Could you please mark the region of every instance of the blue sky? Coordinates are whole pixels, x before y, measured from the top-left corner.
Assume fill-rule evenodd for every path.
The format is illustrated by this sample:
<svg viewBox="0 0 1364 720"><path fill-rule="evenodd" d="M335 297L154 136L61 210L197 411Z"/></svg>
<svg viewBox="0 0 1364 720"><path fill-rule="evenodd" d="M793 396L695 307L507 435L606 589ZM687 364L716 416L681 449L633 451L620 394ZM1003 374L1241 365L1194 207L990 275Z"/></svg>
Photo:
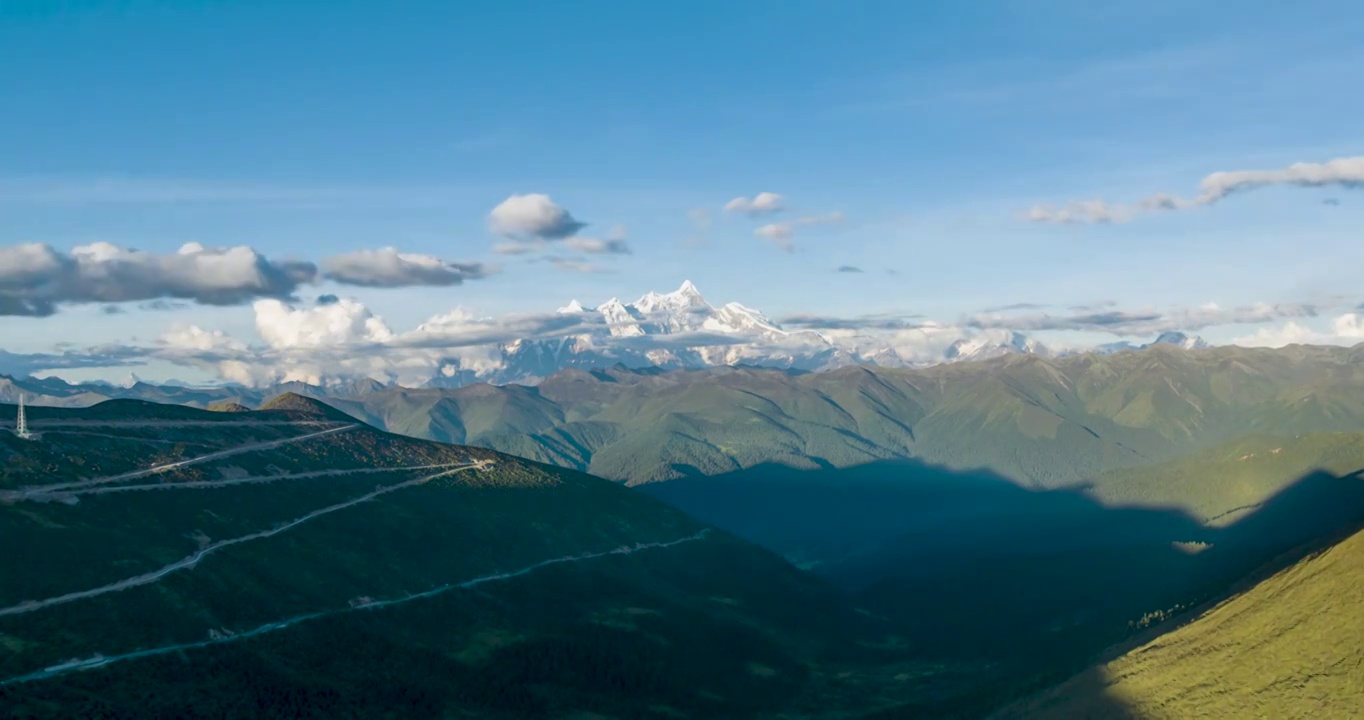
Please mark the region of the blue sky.
<svg viewBox="0 0 1364 720"><path fill-rule="evenodd" d="M991 307L1028 303L1060 307L1108 302L1127 310L1339 301L1352 310L1363 258L1360 197L1345 184L1309 187L1274 182L1212 204L1111 223L1038 223L1021 217L1030 207L1097 198L1130 206L1158 192L1193 197L1209 172L1281 168L1361 155L1364 9L1351 2L1242 3L1092 2L475 2L8 2L0 6L0 247L43 242L62 252L97 241L168 254L185 243L251 247L268 258L310 260L378 247L488 265L497 271L455 286L379 289L320 285L299 293L353 295L397 330L460 305L481 314L547 311L575 297L589 303L673 288L689 277L714 301L737 300L773 315L921 314L949 323ZM248 304L104 313L98 305L67 304L50 317L0 317L0 348L17 353L47 351L56 343L130 342L188 323L253 341L257 320ZM599 238L622 225L632 253L583 259L608 272L584 273L495 253L488 212L511 195L545 193ZM727 201L767 191L784 196L785 212L757 220L720 209ZM753 233L762 224L833 214L843 220L795 226L789 253ZM1280 324L1201 328L1221 341ZM1331 311L1299 325L1326 334ZM690 214L700 208L711 216L703 234Z"/></svg>

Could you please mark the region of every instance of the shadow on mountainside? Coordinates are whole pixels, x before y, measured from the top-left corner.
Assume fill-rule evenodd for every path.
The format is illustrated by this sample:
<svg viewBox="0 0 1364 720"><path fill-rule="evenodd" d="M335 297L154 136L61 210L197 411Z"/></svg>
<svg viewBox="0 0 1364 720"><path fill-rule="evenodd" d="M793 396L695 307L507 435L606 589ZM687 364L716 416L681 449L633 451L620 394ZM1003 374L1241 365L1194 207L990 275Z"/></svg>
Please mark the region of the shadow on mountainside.
<svg viewBox="0 0 1364 720"><path fill-rule="evenodd" d="M640 488L697 517L771 548L843 587L864 608L899 625L914 655L953 664L978 663L982 675L954 697L937 698L876 717L977 717L1011 699L1043 689L1081 670L1106 648L1163 619L1217 596L1270 559L1364 520L1364 482L1358 474L1309 473L1275 495L1235 525L1210 529L1182 510L1168 508L1104 507L1079 489L1033 491L987 471L962 472L914 461L873 463L844 469L799 470L773 464L719 476L689 478ZM1135 717L1095 688L1095 718Z"/></svg>

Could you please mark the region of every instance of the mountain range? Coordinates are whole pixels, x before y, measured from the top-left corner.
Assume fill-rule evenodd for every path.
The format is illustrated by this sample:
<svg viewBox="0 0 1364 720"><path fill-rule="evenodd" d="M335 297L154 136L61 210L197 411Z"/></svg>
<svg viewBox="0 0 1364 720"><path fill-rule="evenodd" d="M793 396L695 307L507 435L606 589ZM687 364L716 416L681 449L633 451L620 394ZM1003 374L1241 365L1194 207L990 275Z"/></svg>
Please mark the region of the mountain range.
<svg viewBox="0 0 1364 720"><path fill-rule="evenodd" d="M593 333L550 339L516 340L498 347L499 360L490 366L481 361L478 368L466 368L457 357L447 360L440 373L426 384L433 387L456 387L476 382L499 384L536 382L567 368L596 369L620 365L633 368L654 367L665 369L699 368L738 364L815 371L857 363L903 362L890 348L879 348L874 355L863 355L816 332L807 330L788 331L760 312L733 302L717 307L707 302L693 283L685 280L677 290L666 294L651 292L628 304L614 297L593 308L574 300L557 310L558 314L580 316ZM602 335L617 339L640 338L667 339L665 346L633 350L628 344L599 342Z"/></svg>
<svg viewBox="0 0 1364 720"><path fill-rule="evenodd" d="M343 395L307 385L273 400L146 384L125 389L214 410L118 398L79 408L31 407L35 443L0 432L0 524L30 552L12 554L0 603L0 700L39 718L55 703L113 717L154 696L154 715L183 716L187 706L240 716L243 687L271 687L277 697L323 697L332 714L433 713L456 706L488 718L584 713L610 717L977 717L1080 672L1100 652L1223 596L1257 567L1364 521L1364 348L1198 349L1165 342L1116 352L1054 357L1023 353L923 368L848 366L818 373L755 367L568 369L538 384L408 389L358 381ZM95 399L57 380L0 384L0 392L44 390L75 404ZM478 465L432 483L418 468ZM356 692L362 678L383 677L390 696ZM143 479L145 469L197 458L183 469ZM443 587L480 582L469 598ZM507 677L534 689L512 693Z"/></svg>
<svg viewBox="0 0 1364 720"><path fill-rule="evenodd" d="M439 369L419 386L449 389L482 382L498 385L535 384L565 369L597 370L620 366L632 369L702 369L720 367L756 367L816 372L855 365L889 368L906 368L991 359L1011 355L1062 357L1081 352L1073 349L1057 351L1018 332L1001 329L981 329L967 332L938 352L915 348L909 356L897 350L886 333L847 330L831 333L786 328L759 311L734 302L716 306L708 302L689 280L671 293L650 292L629 304L613 298L591 308L574 300L557 310L558 315L573 316L575 332L563 336L519 339L492 346L469 357L446 357L437 363ZM87 404L115 396L154 399L156 394L132 374L125 383L67 383L24 379L36 403ZM192 397L194 390L222 397L232 394L260 399L306 388L302 383L285 383L257 388L226 385L176 390L180 397ZM1146 345L1126 341L1097 346L1084 352L1111 353L1163 345L1192 349L1208 347L1202 339L1168 331ZM322 379L320 394L349 395L395 384L370 378L338 375ZM162 382L165 387L186 387L185 382Z"/></svg>

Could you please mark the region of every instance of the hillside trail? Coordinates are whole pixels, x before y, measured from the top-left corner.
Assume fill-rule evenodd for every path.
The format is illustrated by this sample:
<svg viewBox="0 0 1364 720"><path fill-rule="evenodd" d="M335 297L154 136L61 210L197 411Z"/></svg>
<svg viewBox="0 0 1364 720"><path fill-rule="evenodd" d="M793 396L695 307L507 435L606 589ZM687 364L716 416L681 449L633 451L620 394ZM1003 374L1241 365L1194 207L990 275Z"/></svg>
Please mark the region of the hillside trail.
<svg viewBox="0 0 1364 720"><path fill-rule="evenodd" d="M325 470L296 473L239 477L214 480L166 482L136 485L121 485L110 487L94 487L53 494L58 497L72 497L129 492L196 489L208 489L238 485L271 483L279 481L368 474L392 473L408 471L444 468L456 469L467 465L460 463L437 463L431 464L404 466L355 468L340 470Z"/></svg>
<svg viewBox="0 0 1364 720"><path fill-rule="evenodd" d="M120 662L197 649L244 640L285 629L304 622L354 612L375 610L438 596L451 591L523 576L542 568L558 564L583 562L604 557L671 547L704 539L711 532L708 527L694 534L673 540L621 546L610 550L567 555L549 559L512 571L494 573L451 584L444 585L423 592L385 600L374 600L332 609L303 614L261 625L246 631L225 634L213 633L207 640L169 645L110 656L97 655L81 660L73 660L38 671L0 681L0 687L42 680L73 672L96 669Z"/></svg>
<svg viewBox="0 0 1364 720"><path fill-rule="evenodd" d="M239 446L191 458L175 461L116 475L63 483L23 486L13 490L0 492L0 502L30 499L59 492L136 479L176 469L253 451L269 449L358 428L360 424L349 424L312 433Z"/></svg>
<svg viewBox="0 0 1364 720"><path fill-rule="evenodd" d="M195 567L197 563L209 555L225 548L255 540L267 538L289 531L319 517L351 507L392 492L418 485L465 470L474 469L483 470L494 462L489 460L481 460L451 469L386 486L346 501L315 510L285 523L269 529L213 543L186 557L155 570L94 588L69 593L40 600L29 600L0 609L0 617L23 614L54 606L103 595L153 583L174 572Z"/></svg>

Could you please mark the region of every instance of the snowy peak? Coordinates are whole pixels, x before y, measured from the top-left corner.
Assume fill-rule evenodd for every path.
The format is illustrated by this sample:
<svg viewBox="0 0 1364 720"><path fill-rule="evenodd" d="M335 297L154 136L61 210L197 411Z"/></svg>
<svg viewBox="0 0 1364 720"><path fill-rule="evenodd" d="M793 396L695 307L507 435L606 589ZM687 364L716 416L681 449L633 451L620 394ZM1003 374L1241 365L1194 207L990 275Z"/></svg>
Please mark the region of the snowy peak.
<svg viewBox="0 0 1364 720"><path fill-rule="evenodd" d="M572 300L566 305L557 309L556 312L562 314L575 314L585 312L585 309L577 299Z"/></svg>
<svg viewBox="0 0 1364 720"><path fill-rule="evenodd" d="M649 292L632 304L639 311L645 313L668 312L696 309L706 309L710 307L694 284L687 280L675 291L665 294Z"/></svg>
<svg viewBox="0 0 1364 720"><path fill-rule="evenodd" d="M1210 344L1200 337L1176 331L1162 332L1152 343L1140 344L1135 344L1129 341L1122 341L1101 345L1093 348L1091 351L1102 354L1107 354L1135 350L1141 350L1157 346L1171 346L1187 350L1208 348Z"/></svg>
<svg viewBox="0 0 1364 720"><path fill-rule="evenodd" d="M945 360L954 361L981 360L1015 354L1028 354L1046 356L1051 354L1049 350L1039 342L1031 339L1018 332L1003 330L984 330L973 337L957 340L948 347L944 354Z"/></svg>
<svg viewBox="0 0 1364 720"><path fill-rule="evenodd" d="M1209 344L1200 337L1188 335L1182 332L1174 331L1169 331L1160 334L1150 345L1173 345L1185 349L1200 349L1209 347Z"/></svg>

